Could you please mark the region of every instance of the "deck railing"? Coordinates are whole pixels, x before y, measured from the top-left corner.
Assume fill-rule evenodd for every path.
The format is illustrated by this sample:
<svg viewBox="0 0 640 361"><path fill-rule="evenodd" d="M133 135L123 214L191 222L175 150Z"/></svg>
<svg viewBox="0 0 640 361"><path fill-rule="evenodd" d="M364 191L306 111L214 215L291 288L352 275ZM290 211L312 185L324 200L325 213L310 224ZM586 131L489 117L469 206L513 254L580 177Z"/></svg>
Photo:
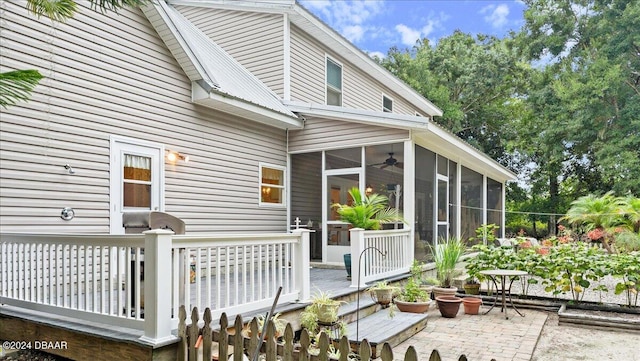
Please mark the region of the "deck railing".
<svg viewBox="0 0 640 361"><path fill-rule="evenodd" d="M309 299L309 239L307 230L297 230L290 234L269 234L261 236L177 236L167 230L151 230L142 235L60 235L0 234L0 304L9 305L92 321L144 330L143 340L156 344L175 338L170 331L178 326L178 304L212 308L217 315L223 312L236 313L271 304L276 289L281 285L284 292L280 299L284 301Z"/></svg>
<svg viewBox="0 0 640 361"><path fill-rule="evenodd" d="M351 287L358 287L369 282L406 273L409 269L412 262L411 252L412 246L409 229L401 229L368 231L358 228L354 228L350 230L352 280Z"/></svg>

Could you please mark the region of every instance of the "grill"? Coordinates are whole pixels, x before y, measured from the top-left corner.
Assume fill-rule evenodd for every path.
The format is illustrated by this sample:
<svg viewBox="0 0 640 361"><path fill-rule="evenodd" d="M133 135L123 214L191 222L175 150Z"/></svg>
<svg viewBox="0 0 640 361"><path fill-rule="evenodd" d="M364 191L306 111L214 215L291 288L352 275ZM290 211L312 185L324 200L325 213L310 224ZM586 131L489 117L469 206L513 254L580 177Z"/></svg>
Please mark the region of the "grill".
<svg viewBox="0 0 640 361"><path fill-rule="evenodd" d="M176 234L185 234L185 223L180 219L168 213L156 211L132 211L123 213L123 225L126 234L140 233L152 229L167 229L171 230Z"/></svg>

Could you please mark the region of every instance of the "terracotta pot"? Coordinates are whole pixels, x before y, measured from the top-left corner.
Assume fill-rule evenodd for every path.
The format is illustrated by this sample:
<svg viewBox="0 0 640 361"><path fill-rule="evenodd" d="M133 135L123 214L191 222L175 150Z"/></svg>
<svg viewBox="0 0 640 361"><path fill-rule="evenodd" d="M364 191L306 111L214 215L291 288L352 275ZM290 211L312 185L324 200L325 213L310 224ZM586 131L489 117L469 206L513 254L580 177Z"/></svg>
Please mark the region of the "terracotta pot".
<svg viewBox="0 0 640 361"><path fill-rule="evenodd" d="M451 287L447 288L439 287L435 287L433 288L433 292L434 298L436 298L442 296L455 296L455 295L457 291L457 287ZM439 307L437 303L436 304L436 308Z"/></svg>
<svg viewBox="0 0 640 361"><path fill-rule="evenodd" d="M462 303L462 299L458 297L454 296L440 296L435 298L440 312L442 317L449 318L455 318L459 310L460 304Z"/></svg>
<svg viewBox="0 0 640 361"><path fill-rule="evenodd" d="M480 305L482 304L482 300L479 298L470 297L466 297L462 299L465 314L473 315L477 315L479 312Z"/></svg>
<svg viewBox="0 0 640 361"><path fill-rule="evenodd" d="M428 311L431 301L423 302L408 302L396 300L394 302L400 311L404 312L417 313L424 313Z"/></svg>

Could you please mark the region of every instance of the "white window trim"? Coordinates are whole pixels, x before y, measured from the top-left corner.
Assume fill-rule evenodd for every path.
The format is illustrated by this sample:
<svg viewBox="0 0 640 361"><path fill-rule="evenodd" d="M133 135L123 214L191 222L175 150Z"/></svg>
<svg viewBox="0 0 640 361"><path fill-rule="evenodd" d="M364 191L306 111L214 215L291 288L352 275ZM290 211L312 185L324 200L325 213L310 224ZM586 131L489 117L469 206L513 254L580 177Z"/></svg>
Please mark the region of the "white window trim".
<svg viewBox="0 0 640 361"><path fill-rule="evenodd" d="M387 112L392 113L393 111L393 107L394 99L391 97L383 93L382 92L382 97L381 99L382 103L381 107L383 112ZM385 98L386 98L391 101L391 109L387 110L384 105L384 102Z"/></svg>
<svg viewBox="0 0 640 361"><path fill-rule="evenodd" d="M424 116L417 111L415 111L415 116L419 117L423 117Z"/></svg>
<svg viewBox="0 0 640 361"><path fill-rule="evenodd" d="M343 63L338 61L334 58L325 53L325 62L324 60L325 71L324 75L325 85L324 89L325 95L325 100L324 104L328 106L328 97L327 90L330 86L331 89L340 93L340 106L343 106L344 102L344 68ZM327 63L329 60L336 64L340 67L340 74L342 86L342 89L338 89L330 85L327 80L328 70Z"/></svg>
<svg viewBox="0 0 640 361"><path fill-rule="evenodd" d="M259 162L258 194L258 202L260 207L286 208L287 202L287 194L288 190L287 183L287 170L286 166L282 166L268 163ZM269 187L282 189L282 198L281 203L274 203L262 202L261 191L262 193L262 186L267 184L262 184L262 172L263 168L270 168L283 171L283 185L268 184Z"/></svg>

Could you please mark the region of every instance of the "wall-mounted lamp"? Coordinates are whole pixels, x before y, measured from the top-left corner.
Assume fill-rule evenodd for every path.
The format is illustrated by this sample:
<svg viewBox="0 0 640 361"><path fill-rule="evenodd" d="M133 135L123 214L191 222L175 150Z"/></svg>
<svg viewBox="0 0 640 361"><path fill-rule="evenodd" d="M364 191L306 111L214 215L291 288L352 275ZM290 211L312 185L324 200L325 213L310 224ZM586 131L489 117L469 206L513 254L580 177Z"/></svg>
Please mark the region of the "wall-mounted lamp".
<svg viewBox="0 0 640 361"><path fill-rule="evenodd" d="M181 160L185 162L189 162L189 156L186 156L177 152L169 150L167 153L166 157L167 161L172 162L176 162L177 160Z"/></svg>
<svg viewBox="0 0 640 361"><path fill-rule="evenodd" d="M365 193L367 196L372 194L373 193L373 189L371 185L369 184L368 183L365 189Z"/></svg>
<svg viewBox="0 0 640 361"><path fill-rule="evenodd" d="M65 164L64 167L68 172L70 174L75 174L75 170L68 164Z"/></svg>

